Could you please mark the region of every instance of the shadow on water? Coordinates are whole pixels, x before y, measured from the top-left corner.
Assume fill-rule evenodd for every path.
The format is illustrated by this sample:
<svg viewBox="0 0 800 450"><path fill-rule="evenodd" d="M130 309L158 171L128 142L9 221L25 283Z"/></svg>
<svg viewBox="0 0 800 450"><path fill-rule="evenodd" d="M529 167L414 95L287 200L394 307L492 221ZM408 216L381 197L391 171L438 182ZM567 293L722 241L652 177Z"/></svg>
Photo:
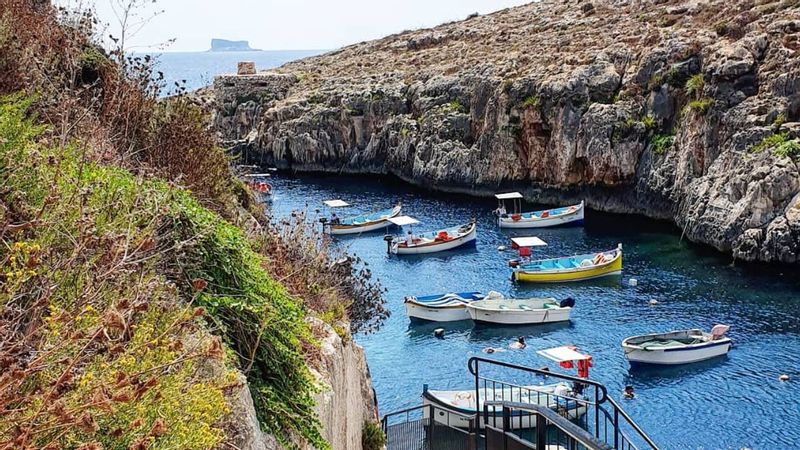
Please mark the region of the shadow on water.
<svg viewBox="0 0 800 450"><path fill-rule="evenodd" d="M727 365L732 364L727 355L721 355L710 359L690 364L672 365L636 364L630 366L626 378L628 382L636 381L637 385L644 387L649 387L661 384L665 381L672 381L676 379L686 379L693 376L707 373L711 369L720 369Z"/></svg>

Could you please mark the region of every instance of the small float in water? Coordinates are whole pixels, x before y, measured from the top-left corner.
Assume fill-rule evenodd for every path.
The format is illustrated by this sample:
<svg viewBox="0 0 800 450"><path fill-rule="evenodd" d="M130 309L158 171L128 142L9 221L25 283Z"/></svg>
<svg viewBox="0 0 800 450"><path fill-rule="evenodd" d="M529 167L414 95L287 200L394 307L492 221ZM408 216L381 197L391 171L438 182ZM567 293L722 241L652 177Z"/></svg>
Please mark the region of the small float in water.
<svg viewBox="0 0 800 450"><path fill-rule="evenodd" d="M409 230L407 236L387 237L389 252L398 255L404 255L423 254L439 252L455 249L474 242L477 236L477 225L474 219L466 224L435 232L429 232L419 235L414 235L413 230ZM388 219L393 224L400 226L409 226L420 223L415 219L406 216Z"/></svg>
<svg viewBox="0 0 800 450"><path fill-rule="evenodd" d="M349 217L340 219L333 212L330 219L324 218L320 220L323 224L323 229L333 235L343 235L364 233L381 229L391 225L389 219L399 216L402 209L402 205L398 203L395 207L363 215ZM340 208L350 206L349 204L341 200L329 200L322 203L331 208Z"/></svg>
<svg viewBox="0 0 800 450"><path fill-rule="evenodd" d="M540 324L569 321L571 311L575 303L573 299L569 298L560 302L553 298L509 299L496 292L490 292L484 299L467 303L466 308L471 319L477 323L482 323L506 325L523 325Z"/></svg>
<svg viewBox="0 0 800 450"><path fill-rule="evenodd" d="M498 200L499 206L496 212L498 216L498 223L501 228L542 228L568 225L578 225L582 223L584 218L585 205L583 201L579 204L564 207L538 211L528 212L521 212L521 201L523 197L519 192L495 194L495 196ZM512 201L512 206L510 214L505 205L505 201Z"/></svg>
<svg viewBox="0 0 800 450"><path fill-rule="evenodd" d="M555 283L587 280L606 276L622 274L622 243L616 249L604 252L549 259L537 260L521 265L514 269L512 276L513 281L541 283Z"/></svg>
<svg viewBox="0 0 800 450"><path fill-rule="evenodd" d="M469 320L470 316L465 306L471 302L483 299L485 296L479 292L466 292L462 293L452 293L424 296L410 296L403 299L408 317L412 319L440 322L447 322Z"/></svg>
<svg viewBox="0 0 800 450"><path fill-rule="evenodd" d="M632 365L642 364L659 365L672 365L687 364L706 360L727 354L732 346L732 340L725 336L730 327L726 325L715 325L708 334L699 329L685 330L628 337L621 343L626 357Z"/></svg>

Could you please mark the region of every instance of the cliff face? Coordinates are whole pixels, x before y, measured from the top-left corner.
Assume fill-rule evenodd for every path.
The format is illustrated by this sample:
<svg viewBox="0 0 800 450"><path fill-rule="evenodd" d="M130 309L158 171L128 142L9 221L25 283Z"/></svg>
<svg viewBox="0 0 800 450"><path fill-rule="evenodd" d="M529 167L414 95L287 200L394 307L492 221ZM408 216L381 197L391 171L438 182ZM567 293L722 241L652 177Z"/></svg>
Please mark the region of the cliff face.
<svg viewBox="0 0 800 450"><path fill-rule="evenodd" d="M800 176L797 165L800 110L798 59L800 11L797 1L609 0L582 2L548 0L430 29L403 33L286 65L275 72L248 77L221 77L214 82L218 105L217 125L224 138L237 144L249 161L304 171L391 173L410 182L439 189L484 195L502 189L520 189L531 200L556 203L586 199L591 208L671 220L692 240L708 244L746 260L797 262L800 249Z"/></svg>

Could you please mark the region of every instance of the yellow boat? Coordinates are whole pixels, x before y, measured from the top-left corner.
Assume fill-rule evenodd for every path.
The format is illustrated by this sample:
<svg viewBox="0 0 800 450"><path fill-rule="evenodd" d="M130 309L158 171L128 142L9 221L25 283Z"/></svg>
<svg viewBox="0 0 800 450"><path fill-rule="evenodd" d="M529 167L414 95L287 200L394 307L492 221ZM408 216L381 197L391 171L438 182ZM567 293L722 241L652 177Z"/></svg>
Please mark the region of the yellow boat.
<svg viewBox="0 0 800 450"><path fill-rule="evenodd" d="M601 277L622 274L622 243L616 249L599 253L532 261L516 268L511 276L514 281L539 283L557 283L587 280Z"/></svg>

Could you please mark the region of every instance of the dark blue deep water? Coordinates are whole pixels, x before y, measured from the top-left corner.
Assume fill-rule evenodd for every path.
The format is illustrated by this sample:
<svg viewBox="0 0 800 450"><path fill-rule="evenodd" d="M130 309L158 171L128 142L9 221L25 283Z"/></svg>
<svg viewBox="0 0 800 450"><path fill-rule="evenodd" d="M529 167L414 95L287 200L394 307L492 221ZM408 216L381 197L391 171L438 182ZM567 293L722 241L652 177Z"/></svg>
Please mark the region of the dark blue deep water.
<svg viewBox="0 0 800 450"><path fill-rule="evenodd" d="M378 333L355 337L366 351L382 413L420 404L421 387L426 383L433 389L471 387L466 361L488 347L506 347L516 336L526 336L527 350L496 353L491 357L537 368L547 364L534 350L568 344L576 345L595 357L591 377L606 384L617 400L624 384L633 384L639 397L622 405L664 449L800 449L800 281L796 270L774 266L768 268L732 266L730 257L680 240L679 231L668 225L637 218L588 211L584 228L549 229L519 233L537 235L550 244L534 254L549 257L611 249L621 242L625 248L624 276L575 284L540 286L511 284L507 261L513 254L496 250L499 245L507 245L512 234L497 229L490 212L496 205L493 200L431 193L390 180L369 178L277 175L273 181L275 192L273 210L275 217L286 216L293 210L316 210L325 199L341 198L354 205L347 214L387 208L402 199L406 212L424 223L417 231L432 230L465 222L475 216L480 222L476 248L425 257L388 257L381 232L337 240L341 246L365 259L388 291L386 296L392 316ZM411 325L402 306L403 296L469 290L495 290L515 296L573 296L577 301L570 325L506 328L474 328L469 322L444 325L448 333L443 341L431 336L436 325ZM655 370L630 370L619 344L629 335L696 327L707 329L717 323L730 324L735 347L726 358L683 367ZM793 378L786 384L777 379L784 372ZM631 277L638 279L638 287L628 286ZM649 306L650 299L658 299L658 306Z"/></svg>

